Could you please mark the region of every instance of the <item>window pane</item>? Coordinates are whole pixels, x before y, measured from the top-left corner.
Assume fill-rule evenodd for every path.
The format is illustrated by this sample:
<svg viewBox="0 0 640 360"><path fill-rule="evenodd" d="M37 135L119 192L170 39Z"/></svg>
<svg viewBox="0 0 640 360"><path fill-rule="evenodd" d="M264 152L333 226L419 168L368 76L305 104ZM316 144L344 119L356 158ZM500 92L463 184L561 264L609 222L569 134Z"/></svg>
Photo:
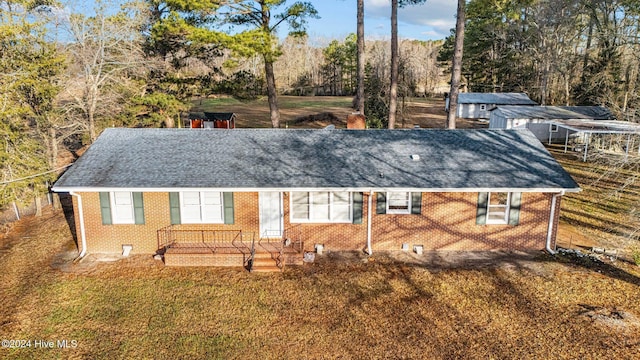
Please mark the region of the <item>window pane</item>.
<svg viewBox="0 0 640 360"><path fill-rule="evenodd" d="M312 192L311 195L312 203L311 205L312 209L311 213L314 220L330 220L329 208L329 204L330 192Z"/></svg>
<svg viewBox="0 0 640 360"><path fill-rule="evenodd" d="M333 208L333 215L332 220L337 221L349 221L350 219L350 213L351 215L350 206L348 205L334 205Z"/></svg>
<svg viewBox="0 0 640 360"><path fill-rule="evenodd" d="M297 219L305 219L305 220L309 218L309 193L305 192L291 192L292 200L292 218Z"/></svg>
<svg viewBox="0 0 640 360"><path fill-rule="evenodd" d="M132 197L130 192L114 192L114 201L115 205L132 205Z"/></svg>
<svg viewBox="0 0 640 360"><path fill-rule="evenodd" d="M186 205L181 208L181 211L182 221L186 223L191 222L201 222L201 209L199 205L196 206L192 205Z"/></svg>
<svg viewBox="0 0 640 360"><path fill-rule="evenodd" d="M184 192L183 195L183 205L200 205L200 193L198 192Z"/></svg>
<svg viewBox="0 0 640 360"><path fill-rule="evenodd" d="M207 205L221 205L222 203L221 197L221 193L219 192L203 192L204 196L204 204Z"/></svg>
<svg viewBox="0 0 640 360"><path fill-rule="evenodd" d="M489 204L492 205L502 205L506 206L508 201L508 193L490 193L490 197Z"/></svg>
<svg viewBox="0 0 640 360"><path fill-rule="evenodd" d="M350 203L350 193L348 192L334 192L333 195L333 204L336 205L349 205Z"/></svg>
<svg viewBox="0 0 640 360"><path fill-rule="evenodd" d="M388 192L388 202L389 210L409 210L410 193L406 192Z"/></svg>
<svg viewBox="0 0 640 360"><path fill-rule="evenodd" d="M308 204L309 200L309 193L307 192L292 192L292 201L296 204Z"/></svg>
<svg viewBox="0 0 640 360"><path fill-rule="evenodd" d="M223 218L223 213L222 206L220 205L205 205L203 208L203 222L208 223L217 223L222 222Z"/></svg>

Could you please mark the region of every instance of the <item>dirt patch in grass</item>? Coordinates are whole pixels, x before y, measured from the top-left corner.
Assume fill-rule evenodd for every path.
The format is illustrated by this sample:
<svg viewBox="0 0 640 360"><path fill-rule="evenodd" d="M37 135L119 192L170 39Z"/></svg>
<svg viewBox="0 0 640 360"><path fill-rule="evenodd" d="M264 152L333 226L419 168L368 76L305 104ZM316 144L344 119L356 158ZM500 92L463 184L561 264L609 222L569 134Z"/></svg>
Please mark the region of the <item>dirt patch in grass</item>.
<svg viewBox="0 0 640 360"><path fill-rule="evenodd" d="M582 309L579 314L580 315L596 323L615 328L619 328L628 331L635 331L640 328L640 320L634 315L626 311L615 308L609 308L598 306L594 306L583 304L578 304Z"/></svg>
<svg viewBox="0 0 640 360"><path fill-rule="evenodd" d="M497 253L448 261L449 267L430 263L437 258L410 259L415 255L396 258L380 253L371 258L359 253L330 253L311 264L287 267L283 273L253 274L238 268L168 268L146 256L135 256L110 262L98 262L84 271L62 271L61 264L77 270L89 263L70 264L70 250L74 245L66 220L60 213L51 213L40 219L23 219L2 243L4 251L0 255L0 339L77 340L77 348L57 349L28 348L18 349L0 348L0 358L223 358L358 358L411 358L415 359L486 358L637 358L640 354L640 332L634 329L634 320L640 316L638 268L621 263L593 262L570 256L554 257L543 253L521 254Z"/></svg>

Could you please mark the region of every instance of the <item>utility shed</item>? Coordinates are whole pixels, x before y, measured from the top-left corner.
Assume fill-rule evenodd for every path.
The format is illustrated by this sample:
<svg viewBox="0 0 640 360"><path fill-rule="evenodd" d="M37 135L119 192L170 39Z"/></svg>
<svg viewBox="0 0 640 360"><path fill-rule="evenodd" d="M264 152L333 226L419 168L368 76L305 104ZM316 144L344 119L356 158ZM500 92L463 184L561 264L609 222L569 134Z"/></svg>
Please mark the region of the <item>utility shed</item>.
<svg viewBox="0 0 640 360"><path fill-rule="evenodd" d="M541 141L565 140L567 134L567 129L558 127L556 122L567 120L595 120L590 116L561 107L551 106L500 106L491 111L489 119L489 129L521 129L526 128L532 131L535 136Z"/></svg>
<svg viewBox="0 0 640 360"><path fill-rule="evenodd" d="M236 113L210 112L198 112L189 114L189 128L218 128L231 129L235 128Z"/></svg>
<svg viewBox="0 0 640 360"><path fill-rule="evenodd" d="M491 110L497 106L506 105L510 105L533 106L538 104L529 98L527 94L523 93L459 93L458 99L457 117L462 118L485 119L489 119ZM445 108L448 112L449 106L449 98L447 98Z"/></svg>

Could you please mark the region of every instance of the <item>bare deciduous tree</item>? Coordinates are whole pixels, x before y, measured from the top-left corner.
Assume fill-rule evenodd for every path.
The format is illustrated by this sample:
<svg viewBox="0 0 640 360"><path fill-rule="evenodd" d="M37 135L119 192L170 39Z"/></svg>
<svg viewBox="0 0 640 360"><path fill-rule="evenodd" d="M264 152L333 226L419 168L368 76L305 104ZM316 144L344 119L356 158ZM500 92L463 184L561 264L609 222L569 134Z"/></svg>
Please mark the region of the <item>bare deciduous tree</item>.
<svg viewBox="0 0 640 360"><path fill-rule="evenodd" d="M118 102L119 87L131 85L127 76L134 68L142 66L144 57L141 35L139 31L140 25L139 19L124 9L113 15L108 14L109 4L98 0L95 8L96 16L89 16L82 14L72 14L65 25L71 40L67 48L71 59L71 63L64 95L71 100L67 106L77 111L81 116L83 125L89 133L91 143L95 140L98 134L96 125L97 117L112 114Z"/></svg>

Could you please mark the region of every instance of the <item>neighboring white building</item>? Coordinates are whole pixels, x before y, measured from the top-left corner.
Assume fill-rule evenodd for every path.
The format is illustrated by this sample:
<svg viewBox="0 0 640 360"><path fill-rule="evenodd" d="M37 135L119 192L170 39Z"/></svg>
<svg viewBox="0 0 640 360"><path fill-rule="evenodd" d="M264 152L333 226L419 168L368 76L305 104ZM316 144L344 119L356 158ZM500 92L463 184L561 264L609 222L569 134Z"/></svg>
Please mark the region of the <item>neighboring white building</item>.
<svg viewBox="0 0 640 360"><path fill-rule="evenodd" d="M508 129L527 128L533 132L536 137L542 141L565 140L567 133L567 129L556 124L559 122L570 120L613 120L614 118L608 108L599 106L499 106L492 111L489 120L489 129Z"/></svg>
<svg viewBox="0 0 640 360"><path fill-rule="evenodd" d="M506 105L512 105L533 106L538 104L532 100L524 93L459 93L458 98L457 117L461 118L484 119L489 119L491 110L497 106ZM448 111L449 107L449 98L447 97L445 104L445 110Z"/></svg>
<svg viewBox="0 0 640 360"><path fill-rule="evenodd" d="M561 128L551 122L563 120L593 120L593 118L561 107L551 106L499 106L491 112L489 120L489 129L519 129L526 128L532 131L537 138L542 141L556 140L559 139L565 140L567 129Z"/></svg>

